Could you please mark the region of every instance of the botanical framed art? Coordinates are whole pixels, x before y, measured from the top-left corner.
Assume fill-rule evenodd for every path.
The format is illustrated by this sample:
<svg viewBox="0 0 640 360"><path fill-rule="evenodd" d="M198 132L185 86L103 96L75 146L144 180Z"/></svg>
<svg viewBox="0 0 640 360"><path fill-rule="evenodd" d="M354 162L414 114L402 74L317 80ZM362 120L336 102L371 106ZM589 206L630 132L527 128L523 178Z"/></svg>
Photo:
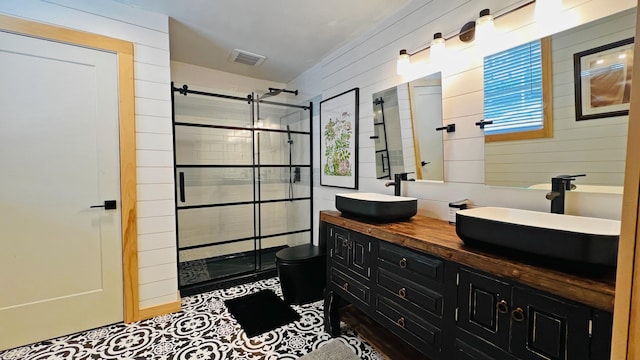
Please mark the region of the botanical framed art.
<svg viewBox="0 0 640 360"><path fill-rule="evenodd" d="M354 88L320 102L320 185L353 189L358 189L358 126L359 88Z"/></svg>
<svg viewBox="0 0 640 360"><path fill-rule="evenodd" d="M574 75L576 120L583 120L628 115L633 67L633 48L634 38L629 38L574 54Z"/></svg>

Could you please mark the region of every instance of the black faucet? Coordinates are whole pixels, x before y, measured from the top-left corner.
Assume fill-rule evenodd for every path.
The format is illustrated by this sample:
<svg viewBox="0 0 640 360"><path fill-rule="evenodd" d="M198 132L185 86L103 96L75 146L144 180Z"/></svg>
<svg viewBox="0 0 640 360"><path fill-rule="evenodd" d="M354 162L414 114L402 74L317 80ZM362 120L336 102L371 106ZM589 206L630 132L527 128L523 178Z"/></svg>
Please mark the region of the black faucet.
<svg viewBox="0 0 640 360"><path fill-rule="evenodd" d="M546 194L546 198L551 201L551 213L564 214L565 202L565 192L575 189L575 185L571 183L577 177L582 177L587 175L585 174L579 174L577 175L560 175L556 176L551 179L551 192Z"/></svg>
<svg viewBox="0 0 640 360"><path fill-rule="evenodd" d="M392 181L385 183L385 187L394 186L394 195L397 196L401 196L401 182L403 181L407 181L408 179L407 177L408 173L397 173L394 175L394 179L393 183Z"/></svg>

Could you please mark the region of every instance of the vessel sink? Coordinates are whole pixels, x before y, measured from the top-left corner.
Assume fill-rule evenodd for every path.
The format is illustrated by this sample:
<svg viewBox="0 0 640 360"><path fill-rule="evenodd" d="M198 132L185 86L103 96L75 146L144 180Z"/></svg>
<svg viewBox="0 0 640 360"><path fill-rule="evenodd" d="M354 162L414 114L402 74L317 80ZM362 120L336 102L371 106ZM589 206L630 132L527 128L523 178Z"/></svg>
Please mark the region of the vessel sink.
<svg viewBox="0 0 640 360"><path fill-rule="evenodd" d="M417 213L417 199L409 197L396 196L374 193L347 193L343 194L336 194L335 199L335 207L344 214L367 218L371 220L386 222L407 219L413 216Z"/></svg>
<svg viewBox="0 0 640 360"><path fill-rule="evenodd" d="M465 244L476 245L487 244L526 252L558 259L583 263L611 266L616 265L620 227L620 221L596 218L495 207L482 207L457 211L456 217L456 232Z"/></svg>

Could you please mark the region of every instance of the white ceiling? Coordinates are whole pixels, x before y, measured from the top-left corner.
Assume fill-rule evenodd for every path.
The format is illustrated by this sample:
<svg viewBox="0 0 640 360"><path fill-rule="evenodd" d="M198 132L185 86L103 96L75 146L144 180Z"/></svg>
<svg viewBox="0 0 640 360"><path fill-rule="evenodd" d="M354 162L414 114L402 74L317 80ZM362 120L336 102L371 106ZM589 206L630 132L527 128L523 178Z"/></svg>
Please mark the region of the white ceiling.
<svg viewBox="0 0 640 360"><path fill-rule="evenodd" d="M310 68L337 48L372 28L382 20L396 12L412 0L324 0L320 1L300 0L115 0L121 3L168 15L170 19L169 23L171 60L187 63L260 79L286 83ZM230 56L234 48L265 56L266 60L259 67L229 62Z"/></svg>

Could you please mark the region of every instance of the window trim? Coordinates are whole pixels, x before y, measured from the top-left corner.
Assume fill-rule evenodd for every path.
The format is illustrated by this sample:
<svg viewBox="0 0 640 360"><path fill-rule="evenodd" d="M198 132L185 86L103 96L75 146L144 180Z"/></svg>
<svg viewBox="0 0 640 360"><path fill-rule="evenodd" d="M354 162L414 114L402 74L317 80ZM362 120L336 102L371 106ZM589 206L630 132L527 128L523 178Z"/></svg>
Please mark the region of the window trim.
<svg viewBox="0 0 640 360"><path fill-rule="evenodd" d="M488 135L483 136L485 143L504 141L524 140L528 139L547 138L553 137L553 100L552 77L552 70L551 37L545 37L541 39L542 73L543 105L543 129Z"/></svg>

